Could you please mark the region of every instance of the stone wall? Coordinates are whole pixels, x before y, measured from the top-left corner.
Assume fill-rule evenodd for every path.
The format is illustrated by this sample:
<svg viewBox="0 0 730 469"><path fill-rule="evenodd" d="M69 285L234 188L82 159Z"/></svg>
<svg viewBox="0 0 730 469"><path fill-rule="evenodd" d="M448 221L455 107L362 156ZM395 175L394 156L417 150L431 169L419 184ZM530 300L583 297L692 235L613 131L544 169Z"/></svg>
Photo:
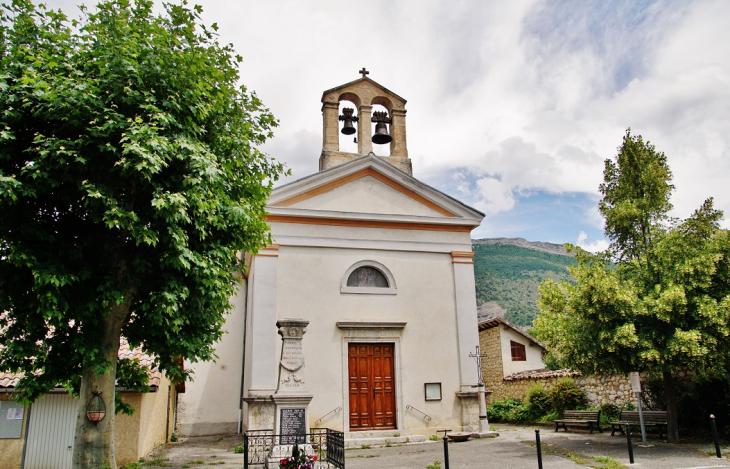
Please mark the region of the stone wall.
<svg viewBox="0 0 730 469"><path fill-rule="evenodd" d="M484 357L482 360L482 377L486 390L493 392L492 396L499 394L503 380L503 366L501 353L500 332L500 327L496 327L479 332L480 352ZM487 395L487 402L489 405L491 396Z"/></svg>
<svg viewBox="0 0 730 469"><path fill-rule="evenodd" d="M579 387L582 388L590 407L599 407L605 404L612 404L621 407L626 407L627 404L635 404L635 396L631 390L631 385L628 376L612 374L612 375L579 376L574 378Z"/></svg>
<svg viewBox="0 0 730 469"><path fill-rule="evenodd" d="M482 372L486 390L492 392L487 397L488 406L495 401L511 398L523 399L530 388L537 383L548 389L557 381L563 377L571 376L584 393L590 407L599 407L604 404L611 404L621 407L634 403L635 398L632 392L628 376L616 375L581 376L579 373L566 370L518 373L505 379L503 375L503 368L500 344L501 327L496 327L480 332L480 351L487 354L482 361Z"/></svg>

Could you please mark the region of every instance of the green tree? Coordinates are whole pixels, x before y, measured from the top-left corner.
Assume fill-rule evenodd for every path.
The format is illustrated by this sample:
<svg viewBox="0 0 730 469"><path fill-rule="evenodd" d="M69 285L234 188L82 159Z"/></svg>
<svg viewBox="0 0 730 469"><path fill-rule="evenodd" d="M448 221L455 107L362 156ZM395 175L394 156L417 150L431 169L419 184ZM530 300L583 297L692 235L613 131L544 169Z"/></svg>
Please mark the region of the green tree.
<svg viewBox="0 0 730 469"><path fill-rule="evenodd" d="M585 373L652 371L662 373L670 418L668 433L669 441L679 441L673 374L678 368L691 368L711 373L721 373L727 357L727 339L730 334L730 292L728 272L729 237L727 231L718 228L722 213L714 209L712 199L708 199L692 216L683 221L670 219L671 174L665 156L639 136L632 136L628 130L615 162L606 161L600 209L606 220L606 233L612 243L606 253L593 254L577 249L577 266L568 267L576 283L546 281L541 285L540 312L532 331L546 343L565 365Z"/></svg>
<svg viewBox="0 0 730 469"><path fill-rule="evenodd" d="M95 427L85 419L85 408L94 390L100 390L108 408L115 409L115 378L140 378L136 363L116 363L121 336L155 357L156 364L174 381L187 379L178 359L210 360L237 285L235 273L243 268L238 252L254 252L270 240L264 212L267 198L283 167L256 149L270 136L276 121L255 95L238 84L238 61L231 46L217 43L214 25L207 27L200 20L201 7L166 5L164 14L154 14L152 0L104 0L91 12L82 7L83 18L69 22L63 14L22 0L0 7L0 344L0 369L25 373L16 390L26 403L61 384L80 395L73 467L115 467L112 434L112 414Z"/></svg>

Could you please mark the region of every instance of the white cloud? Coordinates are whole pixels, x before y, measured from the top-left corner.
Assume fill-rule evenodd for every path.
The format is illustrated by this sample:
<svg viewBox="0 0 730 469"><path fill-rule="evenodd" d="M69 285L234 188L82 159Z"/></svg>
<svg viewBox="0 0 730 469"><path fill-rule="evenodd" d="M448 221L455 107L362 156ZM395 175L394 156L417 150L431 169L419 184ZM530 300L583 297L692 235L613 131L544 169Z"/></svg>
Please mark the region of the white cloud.
<svg viewBox="0 0 730 469"><path fill-rule="evenodd" d="M476 204L476 208L488 215L511 210L515 205L516 201L511 187L496 178L488 177L483 177L476 182L479 189L481 197Z"/></svg>
<svg viewBox="0 0 730 469"><path fill-rule="evenodd" d="M595 240L590 242L586 242L588 237L587 232L581 231L578 237L575 245L587 251L595 253L596 252L605 251L609 247L609 243L604 239Z"/></svg>
<svg viewBox="0 0 730 469"><path fill-rule="evenodd" d="M686 217L709 196L715 196L716 207L730 212L730 90L730 2L719 0L692 2L669 0L585 2L581 0L537 0L520 2L423 0L348 2L333 0L290 2L279 0L220 0L205 3L204 21L219 23L222 43L231 42L244 59L241 80L260 96L282 122L274 141L265 148L274 156L289 161L297 178L316 170L321 147L321 92L360 77L356 71L367 66L371 78L407 99L408 148L416 177L466 168L477 180L454 181L452 195L476 202L477 207L490 213L514 210L517 195L532 191L598 193L605 158L613 158L627 126L666 153L675 176L675 216ZM49 5L68 4L68 0L49 0ZM576 229L564 234L571 239Z"/></svg>

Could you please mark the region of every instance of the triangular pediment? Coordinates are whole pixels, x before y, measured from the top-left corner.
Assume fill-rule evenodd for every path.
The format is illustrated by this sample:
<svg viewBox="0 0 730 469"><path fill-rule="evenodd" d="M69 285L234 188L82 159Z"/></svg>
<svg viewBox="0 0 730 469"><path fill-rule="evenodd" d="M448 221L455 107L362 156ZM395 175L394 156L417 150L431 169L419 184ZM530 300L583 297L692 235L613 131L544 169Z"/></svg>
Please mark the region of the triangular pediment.
<svg viewBox="0 0 730 469"><path fill-rule="evenodd" d="M312 175L273 190L269 203L270 211L274 212L278 210L350 214L421 218L426 218L435 221L439 219L453 223L460 219L471 225L478 225L483 217L481 213L463 204L401 171L372 154Z"/></svg>

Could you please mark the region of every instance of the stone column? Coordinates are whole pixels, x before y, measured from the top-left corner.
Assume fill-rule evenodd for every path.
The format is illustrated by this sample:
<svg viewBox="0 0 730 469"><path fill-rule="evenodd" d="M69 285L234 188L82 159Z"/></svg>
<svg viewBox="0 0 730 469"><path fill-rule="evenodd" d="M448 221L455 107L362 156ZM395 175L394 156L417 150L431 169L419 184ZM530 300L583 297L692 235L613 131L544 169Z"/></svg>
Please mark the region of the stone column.
<svg viewBox="0 0 730 469"><path fill-rule="evenodd" d="M358 155L366 155L372 152L371 117L372 106L366 105L361 105L358 109Z"/></svg>
<svg viewBox="0 0 730 469"><path fill-rule="evenodd" d="M304 377L304 369L305 363L302 345L303 336L306 332L306 326L310 322L302 319L283 319L276 322L278 329L278 333L282 338L282 346L279 367L279 377L275 396L295 394L296 395L307 395L306 383Z"/></svg>
<svg viewBox="0 0 730 469"><path fill-rule="evenodd" d="M308 406L313 396L307 392L305 374L305 360L302 345L302 339L309 321L301 319L282 319L276 322L278 333L282 339L282 344L276 393L271 397L276 405L274 430L276 435L280 435L272 448L267 463L269 467L277 468L279 460L290 453L295 442L304 453L311 455L315 454L313 447L304 435L309 433L309 417Z"/></svg>
<svg viewBox="0 0 730 469"><path fill-rule="evenodd" d="M390 132L393 139L391 142L390 153L390 157L399 157L408 158L408 153L406 143L406 131L405 118L406 110L398 109L393 109L391 112L391 120L392 120Z"/></svg>
<svg viewBox="0 0 730 469"><path fill-rule="evenodd" d="M325 102L322 107L323 119L323 151L339 151L339 103L335 102Z"/></svg>

